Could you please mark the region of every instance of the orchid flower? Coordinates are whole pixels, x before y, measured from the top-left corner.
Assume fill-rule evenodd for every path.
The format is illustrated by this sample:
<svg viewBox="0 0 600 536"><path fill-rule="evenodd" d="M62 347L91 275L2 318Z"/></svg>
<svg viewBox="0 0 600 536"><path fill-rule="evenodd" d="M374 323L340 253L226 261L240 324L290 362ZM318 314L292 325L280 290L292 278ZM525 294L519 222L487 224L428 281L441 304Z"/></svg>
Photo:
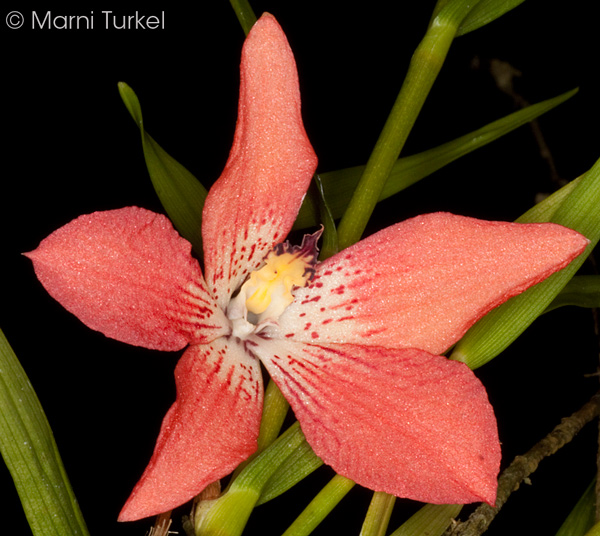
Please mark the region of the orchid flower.
<svg viewBox="0 0 600 536"><path fill-rule="evenodd" d="M318 163L302 123L296 65L285 36L275 19L267 13L257 22L245 41L242 54L239 116L232 149L223 173L210 191L203 210L204 276L188 242L178 235L166 217L135 206L81 216L48 236L29 256L37 276L50 294L88 326L120 341L153 349L176 351L187 347L175 369L176 401L165 416L151 461L121 512L119 520L133 520L167 511L193 498L210 483L226 475L256 450L263 396L262 364L287 398L314 453L341 474L371 489L432 503L494 502L501 453L495 417L483 386L467 366L440 356L489 310L567 265L589 243L582 235L558 225L489 222L443 213L425 215L388 227L320 263L316 262L318 233L307 236L299 247L284 243Z"/></svg>

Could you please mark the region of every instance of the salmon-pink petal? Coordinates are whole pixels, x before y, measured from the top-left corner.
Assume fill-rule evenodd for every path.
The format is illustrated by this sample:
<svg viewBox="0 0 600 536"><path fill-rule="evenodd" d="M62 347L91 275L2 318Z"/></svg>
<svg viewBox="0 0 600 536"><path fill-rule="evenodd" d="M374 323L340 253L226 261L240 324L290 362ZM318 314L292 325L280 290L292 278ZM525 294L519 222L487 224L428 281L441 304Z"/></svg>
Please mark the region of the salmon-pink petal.
<svg viewBox="0 0 600 536"><path fill-rule="evenodd" d="M59 229L42 241L36 250L26 254L33 262L37 277L51 295L89 327L117 340L144 347L165 350L179 350L189 342L208 342L221 334L229 331L228 322L207 291L198 262L192 257L190 244L178 235L167 217L136 207L83 215Z"/></svg>
<svg viewBox="0 0 600 536"><path fill-rule="evenodd" d="M210 190L203 212L203 233L205 256L205 275L209 288L223 309L231 294L251 271L258 266L266 254L275 244L283 241L292 226L317 164L317 160L302 123L298 80L295 61L285 35L273 16L265 14L256 23L246 39L242 52L240 93L237 125L232 149L222 175Z"/></svg>
<svg viewBox="0 0 600 536"><path fill-rule="evenodd" d="M175 370L177 398L164 419L154 452L149 464L121 512L119 521L129 521L161 513L185 503L203 490L208 484L225 476L255 451L261 415L263 393L261 372L259 362L245 351L242 345L222 337L207 345L194 345L187 349Z"/></svg>
<svg viewBox="0 0 600 536"><path fill-rule="evenodd" d="M397 350L353 345L314 345L290 341L266 340L254 349L289 402L309 443L317 455L341 474L371 489L425 502L442 503L495 502L500 453L495 417L483 386L466 365L414 349Z"/></svg>
<svg viewBox="0 0 600 536"><path fill-rule="evenodd" d="M458 340L473 323L493 308L564 267L585 249L588 242L586 238L572 230L553 224L522 224L483 221L444 213L438 213L413 218L383 230L334 256L317 266L317 271L310 287L297 289L294 301L279 319L278 337L313 342L341 342L392 347L408 347L419 348L435 354L441 353Z"/></svg>

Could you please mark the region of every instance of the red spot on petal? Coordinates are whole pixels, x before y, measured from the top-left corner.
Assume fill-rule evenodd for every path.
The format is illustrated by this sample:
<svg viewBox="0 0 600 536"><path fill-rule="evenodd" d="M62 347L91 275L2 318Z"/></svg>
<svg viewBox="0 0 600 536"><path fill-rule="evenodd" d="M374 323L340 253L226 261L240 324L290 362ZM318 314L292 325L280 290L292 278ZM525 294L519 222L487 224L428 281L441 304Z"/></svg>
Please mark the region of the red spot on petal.
<svg viewBox="0 0 600 536"><path fill-rule="evenodd" d="M320 294L310 299L304 300L300 303L303 305L312 302L318 302L321 298Z"/></svg>

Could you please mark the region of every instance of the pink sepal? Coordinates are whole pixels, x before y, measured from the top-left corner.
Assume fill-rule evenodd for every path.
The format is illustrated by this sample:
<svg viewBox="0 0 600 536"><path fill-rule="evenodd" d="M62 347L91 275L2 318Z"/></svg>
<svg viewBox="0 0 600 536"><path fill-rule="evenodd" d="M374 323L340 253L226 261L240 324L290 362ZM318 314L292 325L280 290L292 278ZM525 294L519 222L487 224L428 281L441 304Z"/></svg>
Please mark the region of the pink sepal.
<svg viewBox="0 0 600 536"><path fill-rule="evenodd" d="M300 108L300 95L295 60L284 33L273 16L265 14L256 23L247 37L242 52L240 93L237 125L232 148L223 173L211 189L204 207L202 232L204 239L206 280L219 305L224 308L231 295L251 270L255 269L274 245L284 240L292 226L317 164L316 156L304 130Z"/></svg>
<svg viewBox="0 0 600 536"><path fill-rule="evenodd" d="M201 492L208 484L225 476L255 451L261 416L263 392L261 372L259 362L249 357L241 346L222 337L207 345L193 345L186 351L176 367L175 375L178 397L164 419L152 458L120 514L119 521L131 521L167 511L188 501Z"/></svg>
<svg viewBox="0 0 600 536"><path fill-rule="evenodd" d="M318 265L315 277L309 287L297 289L294 301L279 319L278 337L317 343L324 342L351 343L395 348L406 347L420 348L435 354L442 353L461 337L472 324L493 308L564 267L585 249L589 241L579 233L555 224L521 224L484 221L443 212L416 217L384 229Z"/></svg>
<svg viewBox="0 0 600 536"><path fill-rule="evenodd" d="M37 249L25 255L32 260L37 277L51 295L89 327L117 340L148 348L164 350L179 350L190 342L207 342L227 331L227 321L208 293L197 261L191 257L191 245L178 235L166 217L138 207L130 207L81 216L54 232L41 242Z"/></svg>
<svg viewBox="0 0 600 536"><path fill-rule="evenodd" d="M317 455L339 473L370 489L429 503L465 503L483 501L494 504L500 458L500 448L494 414L483 386L466 365L413 349L396 350L343 344L315 345L287 341L269 340L254 348L289 402L309 443Z"/></svg>

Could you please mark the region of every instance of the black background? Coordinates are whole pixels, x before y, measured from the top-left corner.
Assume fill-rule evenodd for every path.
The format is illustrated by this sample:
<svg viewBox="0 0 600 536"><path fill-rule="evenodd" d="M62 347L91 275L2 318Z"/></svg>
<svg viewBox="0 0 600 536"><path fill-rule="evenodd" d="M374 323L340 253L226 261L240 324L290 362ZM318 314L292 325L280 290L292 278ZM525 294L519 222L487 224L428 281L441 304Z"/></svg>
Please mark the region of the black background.
<svg viewBox="0 0 600 536"><path fill-rule="evenodd" d="M64 4L7 6L5 15L15 7L25 15L25 27L14 31L0 23L4 54L3 111L4 145L2 183L2 279L0 325L25 368L45 408L78 499L92 534L143 535L149 523L116 524L117 514L149 459L162 417L174 398L172 372L178 356L126 346L89 330L52 300L35 279L29 261L19 253L34 249L42 238L80 214L131 205L161 210L146 173L138 131L119 98L117 81L127 81L139 95L148 132L207 186L217 178L227 158L236 118L239 55L244 36L229 4L225 0L188 7L174 1L139 11L147 15L166 13L164 30L104 30L101 10L113 10L117 16L135 14L135 10L94 3L75 9ZM506 61L522 72L515 89L529 102L537 102L579 86L580 94L538 121L562 178L570 180L588 169L600 155L597 44L593 31L591 1L553 2L530 0L491 25L456 40L439 78L408 141L404 154L417 152L449 140L515 110L515 100L498 90L488 68L491 58ZM320 160L320 172L365 163L405 75L410 56L425 31L433 2L370 2L363 5L321 1L253 2L255 12L273 12L286 32L298 62L306 127ZM564 308L540 319L507 352L478 371L498 415L505 463L531 447L565 416L579 408L597 389L596 371L598 350L591 312ZM482 218L512 220L534 203L535 194L557 188L529 127L525 127L451 165L379 207L368 232L422 212L446 210ZM553 459L544 462L529 485L515 493L487 534L553 534L594 475L595 431L592 425ZM332 474L325 468L303 482L296 494L260 508L250 522L248 534L280 534ZM371 494L357 487L318 531L319 535L335 532L341 527L357 535ZM17 535L30 533L7 470L0 467L0 486L4 512L2 528ZM94 30L32 30L31 11L42 14L50 9L53 15L95 15ZM400 499L390 526L394 528L418 505Z"/></svg>

